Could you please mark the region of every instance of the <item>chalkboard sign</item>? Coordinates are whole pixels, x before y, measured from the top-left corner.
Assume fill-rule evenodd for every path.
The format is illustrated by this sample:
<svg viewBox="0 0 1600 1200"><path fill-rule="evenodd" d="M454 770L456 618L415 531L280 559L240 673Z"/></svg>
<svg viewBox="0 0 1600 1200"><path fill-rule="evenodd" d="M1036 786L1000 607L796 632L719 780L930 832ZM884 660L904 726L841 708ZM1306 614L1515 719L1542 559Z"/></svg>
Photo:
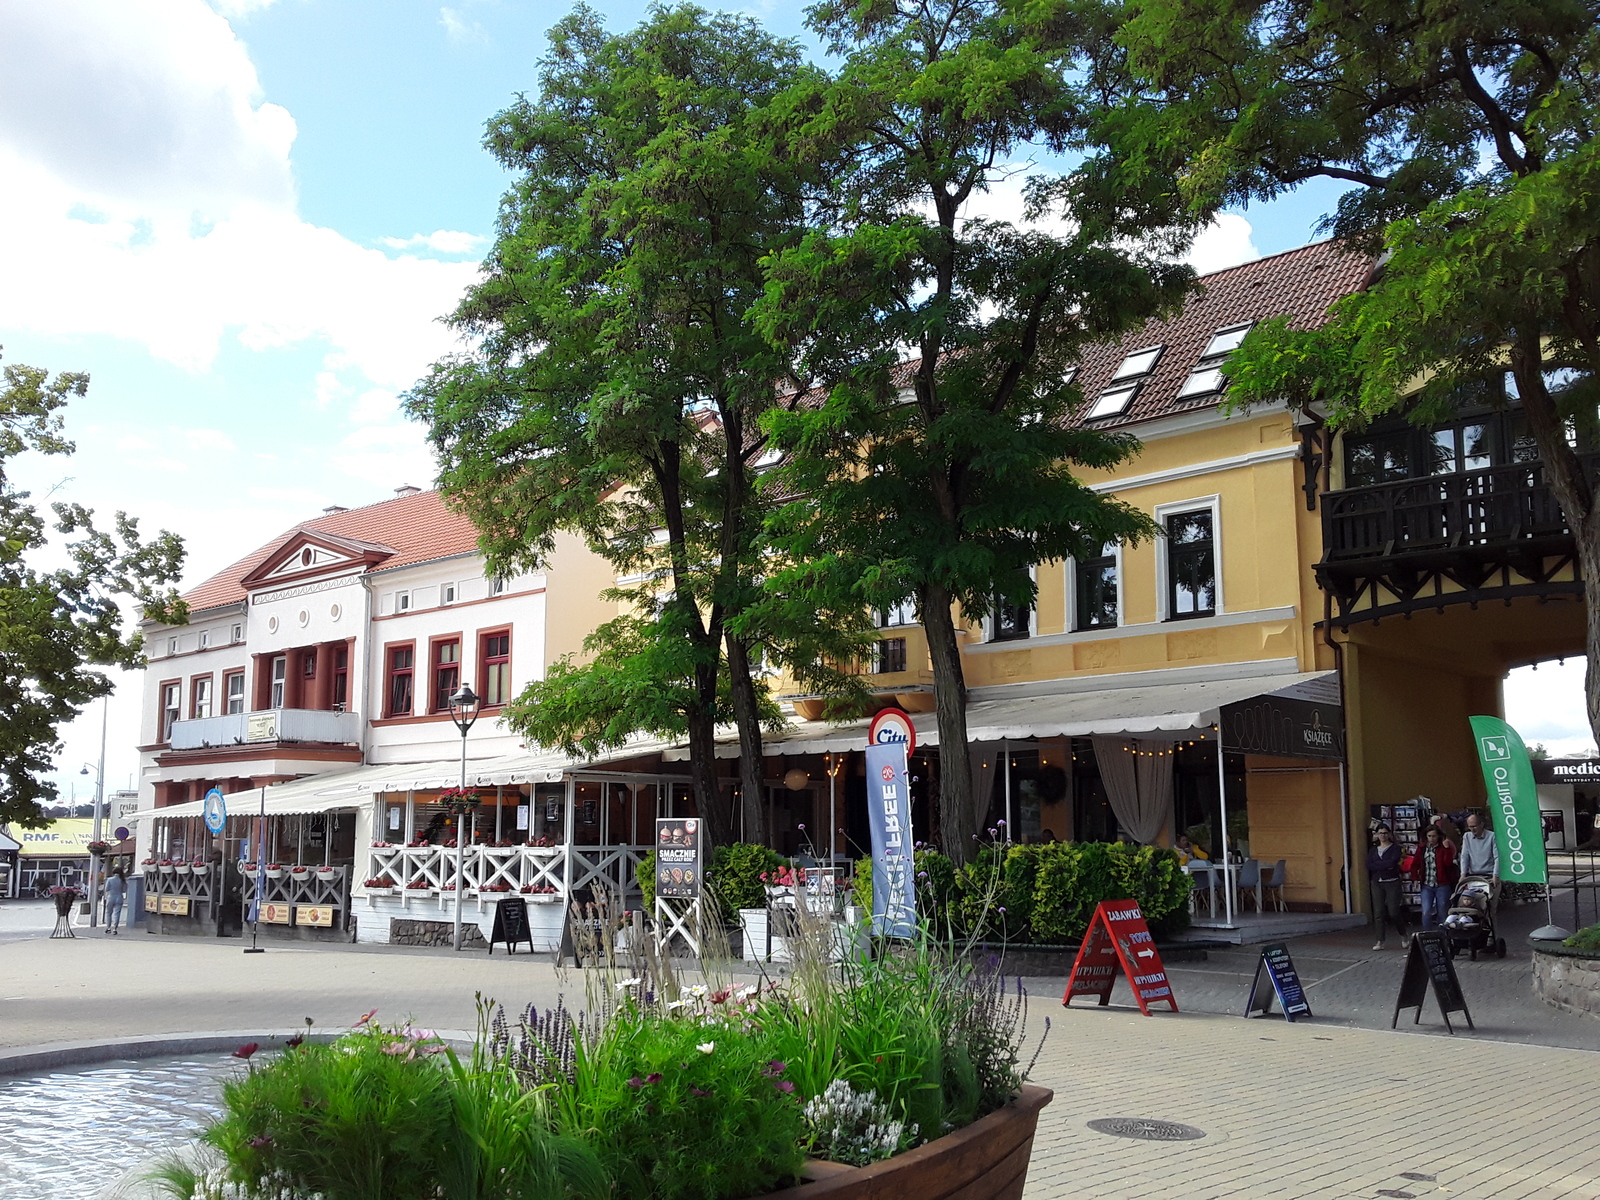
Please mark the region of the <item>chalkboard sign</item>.
<svg viewBox="0 0 1600 1200"><path fill-rule="evenodd" d="M533 950L528 918L527 901L521 897L505 897L497 902L489 944L489 952L491 956L496 942L505 942L508 954L514 953L517 942L526 942L531 954Z"/></svg>
<svg viewBox="0 0 1600 1200"><path fill-rule="evenodd" d="M1400 1011L1405 1008L1416 1008L1414 1023L1420 1023L1421 1011L1431 984L1447 1028L1453 1034L1450 1016L1452 1012L1462 1012L1470 1029L1475 1029L1454 966L1447 939L1443 933L1429 930L1412 936L1391 1028L1396 1027Z"/></svg>
<svg viewBox="0 0 1600 1200"><path fill-rule="evenodd" d="M1247 1017L1259 1012L1264 1015L1270 1014L1274 997L1279 1001L1287 1021L1292 1022L1297 1018L1313 1016L1287 947L1282 944L1270 944L1263 947L1252 986L1246 1011ZM1270 986L1263 987L1262 971L1266 973Z"/></svg>

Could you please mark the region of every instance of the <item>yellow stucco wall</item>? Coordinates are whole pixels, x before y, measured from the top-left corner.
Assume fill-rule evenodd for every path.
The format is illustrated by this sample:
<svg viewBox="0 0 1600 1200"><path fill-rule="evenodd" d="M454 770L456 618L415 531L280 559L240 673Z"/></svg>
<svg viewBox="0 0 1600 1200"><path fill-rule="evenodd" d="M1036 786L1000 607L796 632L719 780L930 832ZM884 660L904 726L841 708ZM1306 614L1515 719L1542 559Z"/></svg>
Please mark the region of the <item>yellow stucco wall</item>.
<svg viewBox="0 0 1600 1200"><path fill-rule="evenodd" d="M615 586L615 571L605 559L591 551L580 536L564 531L556 534L554 550L549 558L546 579L546 628L545 649L546 667L569 654L581 661L589 657L583 650L584 639L596 628L618 615L619 605L601 598L603 593Z"/></svg>

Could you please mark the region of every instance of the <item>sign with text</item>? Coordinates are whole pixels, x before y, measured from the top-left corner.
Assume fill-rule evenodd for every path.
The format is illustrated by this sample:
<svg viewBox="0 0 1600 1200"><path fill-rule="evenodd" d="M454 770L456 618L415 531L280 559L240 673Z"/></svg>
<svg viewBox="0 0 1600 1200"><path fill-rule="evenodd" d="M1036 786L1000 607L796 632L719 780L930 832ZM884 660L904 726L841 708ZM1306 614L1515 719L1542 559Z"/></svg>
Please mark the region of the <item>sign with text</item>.
<svg viewBox="0 0 1600 1200"><path fill-rule="evenodd" d="M656 820L656 893L658 897L681 899L698 899L701 893L702 876L700 842L700 822L694 818L661 818Z"/></svg>
<svg viewBox="0 0 1600 1200"><path fill-rule="evenodd" d="M1537 790L1533 770L1526 748L1518 732L1499 718L1476 716L1469 718L1482 769L1498 847L1499 873L1501 880L1528 883L1547 883L1547 866Z"/></svg>
<svg viewBox="0 0 1600 1200"><path fill-rule="evenodd" d="M873 936L912 937L916 920L915 877L907 750L908 743L903 740L869 744L866 751L867 803L872 849Z"/></svg>
<svg viewBox="0 0 1600 1200"><path fill-rule="evenodd" d="M334 924L335 907L326 905L296 905L294 915L294 925L301 926L332 928Z"/></svg>
<svg viewBox="0 0 1600 1200"><path fill-rule="evenodd" d="M528 918L527 901L520 896L504 898L497 902L489 943L489 952L492 956L494 945L498 942L506 944L508 954L513 953L518 942L526 941L530 954L533 950Z"/></svg>
<svg viewBox="0 0 1600 1200"><path fill-rule="evenodd" d="M151 913L155 913L159 912L159 899L156 893L150 892L146 892L144 899L144 911Z"/></svg>
<svg viewBox="0 0 1600 1200"><path fill-rule="evenodd" d="M188 916L190 912L191 897L186 896L160 896L158 912L165 915L175 915Z"/></svg>
<svg viewBox="0 0 1600 1200"><path fill-rule="evenodd" d="M1409 949L1391 1027L1396 1028L1400 1011L1405 1008L1415 1008L1414 1024L1420 1023L1421 1011L1431 984L1448 1031L1454 1033L1449 1017L1452 1012L1460 1012L1465 1016L1469 1029L1475 1029L1454 967L1447 936L1436 929L1413 934Z"/></svg>
<svg viewBox="0 0 1600 1200"><path fill-rule="evenodd" d="M1287 947L1282 944L1270 944L1263 947L1252 986L1245 1015L1250 1016L1258 1012L1269 1016L1275 996L1287 1020L1292 1023L1296 1018L1313 1016ZM1263 987L1262 971L1267 974L1269 986Z"/></svg>
<svg viewBox="0 0 1600 1200"><path fill-rule="evenodd" d="M868 734L869 745L886 745L899 744L904 746L908 760L916 751L916 734L911 715L898 708L890 707L879 711L870 722Z"/></svg>
<svg viewBox="0 0 1600 1200"><path fill-rule="evenodd" d="M1068 1006L1073 998L1082 995L1096 996L1101 1006L1108 1006L1118 971L1126 975L1140 1011L1150 1016L1149 1004L1167 1002L1175 1013L1179 1011L1161 960L1138 905L1132 900L1101 901L1097 907L1076 956L1063 1004Z"/></svg>
<svg viewBox="0 0 1600 1200"><path fill-rule="evenodd" d="M281 902L266 902L259 905L259 921L265 923L289 925L291 921L291 905Z"/></svg>

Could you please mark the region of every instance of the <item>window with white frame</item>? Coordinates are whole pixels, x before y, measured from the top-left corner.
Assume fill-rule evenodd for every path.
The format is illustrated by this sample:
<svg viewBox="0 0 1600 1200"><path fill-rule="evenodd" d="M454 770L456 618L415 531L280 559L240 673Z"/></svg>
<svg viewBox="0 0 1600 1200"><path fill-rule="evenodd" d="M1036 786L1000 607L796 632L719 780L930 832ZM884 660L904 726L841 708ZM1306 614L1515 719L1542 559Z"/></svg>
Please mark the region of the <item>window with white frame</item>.
<svg viewBox="0 0 1600 1200"><path fill-rule="evenodd" d="M877 623L879 628L889 628L914 625L918 624L914 598L907 597L877 612Z"/></svg>
<svg viewBox="0 0 1600 1200"><path fill-rule="evenodd" d="M280 709L284 707L285 699L287 671L287 656L280 655L273 658L270 665L270 700L269 707L273 709Z"/></svg>
<svg viewBox="0 0 1600 1200"><path fill-rule="evenodd" d="M452 582L441 585L441 605L449 605L455 603L457 599L457 584Z"/></svg>
<svg viewBox="0 0 1600 1200"><path fill-rule="evenodd" d="M191 698L192 714L195 719L209 718L212 714L212 677L208 675L194 679L192 683L192 694Z"/></svg>
<svg viewBox="0 0 1600 1200"><path fill-rule="evenodd" d="M178 654L178 637L169 637L167 644L167 654L170 656Z"/></svg>
<svg viewBox="0 0 1600 1200"><path fill-rule="evenodd" d="M1222 390L1226 382L1221 367L1230 354L1238 348L1254 323L1245 323L1220 329L1214 334L1197 363L1177 394L1177 398L1184 399L1214 394Z"/></svg>
<svg viewBox="0 0 1600 1200"><path fill-rule="evenodd" d="M205 651L209 646L209 631L201 631L198 635L198 648Z"/></svg>
<svg viewBox="0 0 1600 1200"><path fill-rule="evenodd" d="M230 641L236 644L244 640L244 627L243 623L235 623L231 626L230 633Z"/></svg>
<svg viewBox="0 0 1600 1200"><path fill-rule="evenodd" d="M493 576L489 578L488 588L490 596L499 596L504 594L506 590L507 582L506 578L502 576Z"/></svg>
<svg viewBox="0 0 1600 1200"><path fill-rule="evenodd" d="M181 718L181 683L173 682L162 685L161 731L159 740L163 742L170 741L172 727Z"/></svg>
<svg viewBox="0 0 1600 1200"><path fill-rule="evenodd" d="M1217 564L1214 507L1207 506L1186 511L1167 513L1163 519L1166 555L1166 614L1168 619L1177 620L1211 616L1217 612Z"/></svg>
<svg viewBox="0 0 1600 1200"><path fill-rule="evenodd" d="M410 611L412 604L412 594L408 591L395 592L395 612L400 613Z"/></svg>
<svg viewBox="0 0 1600 1200"><path fill-rule="evenodd" d="M245 676L243 671L229 673L224 675L224 692L225 710L227 714L239 714L245 712Z"/></svg>

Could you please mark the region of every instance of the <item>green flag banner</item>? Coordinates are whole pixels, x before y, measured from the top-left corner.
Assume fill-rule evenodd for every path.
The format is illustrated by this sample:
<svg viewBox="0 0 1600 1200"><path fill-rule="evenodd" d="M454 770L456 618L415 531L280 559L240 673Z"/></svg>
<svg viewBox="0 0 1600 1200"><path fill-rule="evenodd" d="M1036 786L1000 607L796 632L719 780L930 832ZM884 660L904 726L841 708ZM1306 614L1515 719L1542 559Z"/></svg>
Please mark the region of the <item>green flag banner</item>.
<svg viewBox="0 0 1600 1200"><path fill-rule="evenodd" d="M1527 750L1519 734L1501 719L1475 715L1469 718L1486 784L1489 805L1498 846L1501 880L1524 883L1545 883L1547 879L1546 855L1535 781Z"/></svg>

